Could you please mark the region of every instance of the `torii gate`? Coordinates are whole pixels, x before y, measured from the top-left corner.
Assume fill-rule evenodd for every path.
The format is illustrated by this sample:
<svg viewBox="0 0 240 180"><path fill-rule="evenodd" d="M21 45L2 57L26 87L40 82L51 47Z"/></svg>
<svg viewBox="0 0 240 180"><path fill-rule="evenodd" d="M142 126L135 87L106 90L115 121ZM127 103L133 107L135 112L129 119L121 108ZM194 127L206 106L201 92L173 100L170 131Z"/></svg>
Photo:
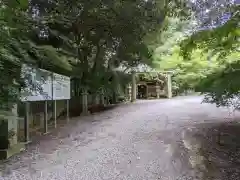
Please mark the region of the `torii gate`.
<svg viewBox="0 0 240 180"><path fill-rule="evenodd" d="M172 81L171 77L174 72L175 71L158 71L152 68L147 65L143 64L141 64L136 67L128 68L124 65L121 65L117 68L114 70L123 71L130 74L131 72L132 77L132 81L128 88L129 97L131 101L132 102L136 101L137 97L137 87L136 76L137 74L148 73L162 73L167 75L167 84L166 88L167 92L167 96L168 98L172 98ZM131 88L131 94L129 91Z"/></svg>
<svg viewBox="0 0 240 180"><path fill-rule="evenodd" d="M132 73L131 71L132 77L132 81L130 86L131 90L131 96L129 92L131 102L132 102L136 101L137 97L137 85L136 78L137 74L148 73L162 73L167 75L167 84L166 88L167 92L167 98L172 98L172 81L171 76L172 78L173 71L158 71L151 68L145 65L145 66L143 65L142 67L132 68ZM157 93L159 93L159 92L158 90ZM158 94L158 98L159 96L159 94Z"/></svg>
<svg viewBox="0 0 240 180"><path fill-rule="evenodd" d="M131 86L131 97L130 95L131 99L130 97L131 102L132 102L136 101L137 97L137 88L136 75L140 73L144 73L142 72L132 72L132 80L130 88ZM168 71L160 71L157 73L162 73L167 74L167 84L166 88L167 92L167 96L168 98L172 98L172 79L171 81L172 72ZM157 93L159 93L158 90ZM150 73L152 72L147 72ZM155 71L154 73L156 73Z"/></svg>

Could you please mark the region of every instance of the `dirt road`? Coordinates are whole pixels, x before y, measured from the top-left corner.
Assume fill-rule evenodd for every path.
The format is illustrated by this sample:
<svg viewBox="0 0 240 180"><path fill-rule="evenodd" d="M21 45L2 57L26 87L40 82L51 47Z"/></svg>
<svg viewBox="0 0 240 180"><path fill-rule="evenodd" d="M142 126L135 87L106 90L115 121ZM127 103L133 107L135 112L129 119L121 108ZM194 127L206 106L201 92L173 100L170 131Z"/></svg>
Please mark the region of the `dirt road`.
<svg viewBox="0 0 240 180"><path fill-rule="evenodd" d="M167 180L214 179L230 180L235 178L240 179L237 169L238 165L237 162L230 161L230 155L222 159L223 164L220 163L221 158L215 158L223 153L215 151L220 146L217 138L219 133L218 130L221 125L231 121L235 118L240 117L238 113L229 115L228 109L218 109L214 105L206 104L201 104L202 97L192 97L182 97L169 99L142 101L138 101L132 104L125 104L108 111L86 117L82 117L73 121L63 128L43 138L37 143L30 145L27 151L11 159L7 162L0 165L3 180L95 180Z"/></svg>

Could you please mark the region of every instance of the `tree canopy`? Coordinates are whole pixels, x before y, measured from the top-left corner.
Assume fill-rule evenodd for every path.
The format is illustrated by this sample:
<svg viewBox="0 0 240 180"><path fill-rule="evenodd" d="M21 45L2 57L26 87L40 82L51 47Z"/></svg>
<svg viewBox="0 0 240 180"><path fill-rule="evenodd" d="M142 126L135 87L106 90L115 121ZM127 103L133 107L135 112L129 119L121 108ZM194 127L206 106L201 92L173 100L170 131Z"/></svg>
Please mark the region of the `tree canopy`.
<svg viewBox="0 0 240 180"><path fill-rule="evenodd" d="M240 14L239 9L239 5L237 1L213 1L217 5L212 6L203 13L207 17L208 21L205 22L196 28L195 29L188 38L185 39L181 44L182 51L182 55L186 58L192 50L196 48L200 48L206 51L213 51L213 53L218 54L219 58L225 58L229 54L235 51L239 50L239 34L240 36L239 24ZM205 18L201 18L200 21L204 21L201 19L207 19Z"/></svg>
<svg viewBox="0 0 240 180"><path fill-rule="evenodd" d="M236 78L238 74L240 56L239 49L239 6L233 3L229 6L221 6L221 2L217 2L218 6L206 10L202 14L215 14L214 17L208 15L201 19L196 19L196 17L187 21L181 21L177 19L168 24L165 32L160 35L154 55L155 64L157 68L164 69L174 69L175 71L174 80L178 90L193 88L205 94L205 102L215 103L219 106L228 105L237 99L240 87ZM166 33L167 40L161 36ZM196 26L196 21L199 24ZM224 16L226 19L222 20ZM181 27L180 29L175 27Z"/></svg>
<svg viewBox="0 0 240 180"><path fill-rule="evenodd" d="M116 72L116 68L122 65L131 67L140 64L149 64L165 70L175 70L174 80L180 89L199 87L201 91L210 93L215 92L214 88L203 89L208 83L204 78L213 77L216 82L219 77L214 75L228 67L237 67L237 63L229 60L232 55L238 60L239 42L239 30L238 26L239 14L238 6L230 1L187 1L183 4L181 0L167 1L152 0L148 1L143 0L131 1L91 0L87 1L81 0L72 1L60 0L49 1L35 0L19 0L11 1L3 0L0 8L1 20L0 58L1 78L0 82L1 92L1 103L16 101L19 96L19 88L24 85L20 75L21 67L24 63L73 77L75 90L79 93L84 88L96 93L100 88L116 93L116 87L126 84L129 79L125 73ZM223 22L223 18L228 19ZM228 85L222 85L220 88Z"/></svg>
<svg viewBox="0 0 240 180"><path fill-rule="evenodd" d="M94 0L86 1L80 0L72 1L60 0L50 1L34 0L30 1L26 0L21 0L9 1L3 0L0 8L1 16L1 35L4 35L0 43L0 50L2 75L1 84L2 89L1 92L2 103L9 102L9 97L13 97L14 102L19 95L18 90L23 84L20 74L21 66L24 63L70 76L75 82L77 89L86 88L95 91L101 88L113 88L112 85L116 83L116 79L120 82L119 77L125 77L123 74L115 72L114 69L123 63L129 66L135 66L140 63L144 63L151 64L151 57L152 53L144 40L146 36L162 28L167 16L182 16L189 12L183 7L180 1L160 1L156 0L148 1L143 0L131 1ZM13 87L14 91L9 90ZM3 76L7 74L10 76Z"/></svg>
<svg viewBox="0 0 240 180"><path fill-rule="evenodd" d="M225 6L218 6L221 7L217 12L218 23L215 21L208 26L206 26L195 32L189 37L182 41L181 46L181 53L184 58L189 58L194 49L201 49L212 56L217 57L217 62L218 68L216 68L204 78L201 80L197 86L197 89L206 95L205 102L215 103L219 106L227 106L234 103L238 109L239 104L239 100L237 100L239 96L239 91L240 87L237 79L239 70L239 63L240 57L239 46L240 48L239 40L240 32L239 23L240 15L239 8L239 4L235 1Z"/></svg>

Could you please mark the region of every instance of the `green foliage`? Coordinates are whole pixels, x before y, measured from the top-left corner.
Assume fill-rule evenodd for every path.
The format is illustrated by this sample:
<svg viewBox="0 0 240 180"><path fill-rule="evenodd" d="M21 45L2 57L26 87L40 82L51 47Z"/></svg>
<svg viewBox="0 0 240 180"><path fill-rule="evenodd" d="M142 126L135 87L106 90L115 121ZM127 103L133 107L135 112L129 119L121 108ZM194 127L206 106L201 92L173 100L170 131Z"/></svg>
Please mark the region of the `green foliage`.
<svg viewBox="0 0 240 180"><path fill-rule="evenodd" d="M151 73L146 73L138 74L138 80L141 81L145 81L154 82L161 83L161 84L166 82L167 78L166 80L166 75L161 73L157 73L149 72Z"/></svg>
<svg viewBox="0 0 240 180"><path fill-rule="evenodd" d="M6 109L11 108L12 104L19 100L19 89L24 86L21 76L21 68L22 64L28 64L38 66L42 68L43 64L47 67L51 69L56 69L56 67L62 68L62 71L66 69L70 70L66 62L68 61L60 61L61 57L57 53L57 49L50 47L39 46L31 40L31 36L35 30L36 25L31 16L28 12L28 0L21 0L17 1L2 1L0 9L0 31L1 35L0 42L0 77L1 75L0 84L0 109Z"/></svg>
<svg viewBox="0 0 240 180"><path fill-rule="evenodd" d="M214 28L199 31L193 34L188 38L184 40L181 44L181 55L186 59L190 59L192 53L197 49L202 49L205 54L210 52L217 60L216 67L209 72L207 74L205 77L201 77L197 84L197 90L202 92L205 96L205 102L214 103L218 106L227 106L232 105L239 109L239 92L240 86L238 78L239 76L239 64L240 60L239 45L239 38L240 34L239 23L240 15L239 10L239 6L237 5L232 7L231 7L230 11L232 15L229 21L224 24Z"/></svg>
<svg viewBox="0 0 240 180"><path fill-rule="evenodd" d="M0 83L1 90L0 95L0 107L9 107L18 100L20 87L24 86L20 73L22 64L32 65L62 74L68 75L74 78L76 89L86 88L90 89L93 93L103 88L107 91L115 92L117 87L123 87L129 80L128 75L114 71L114 69L123 63L129 66L135 66L141 63L152 64L152 52L144 41L146 36L155 32L163 26L166 16L171 16L184 15L188 13L187 9L180 8L179 1L149 1L141 0L133 1L91 0L87 1L79 0L73 1L59 0L53 1L31 0L2 0L0 10L0 31L1 35L0 44L0 74L1 78Z"/></svg>
<svg viewBox="0 0 240 180"><path fill-rule="evenodd" d="M151 52L143 41L147 34L152 33L162 25L167 14L166 8L170 4L158 1L147 1L139 0L134 2L132 1L82 1L80 0L67 3L62 0L58 0L58 4L43 5L47 9L43 9L39 18L42 25L48 27L48 40L42 42L46 45L50 45L60 49L60 53L75 60L71 63L73 67L72 76L77 78L81 83L82 87L94 90L104 87L110 87L109 84L115 86L116 81L122 82L120 77L113 69L122 64L129 66L135 66L140 63L144 63L151 64ZM170 8L177 7L173 3Z"/></svg>
<svg viewBox="0 0 240 180"><path fill-rule="evenodd" d="M0 41L0 77L1 75L0 84L0 109L4 109L7 110L11 105L18 97L18 93L17 91L19 87L18 82L20 74L19 75L20 58L25 58L24 50L21 46L18 38L17 37L17 33L21 33L23 29L22 23L24 23L23 16L21 9L24 7L20 4L14 1L8 2L3 1L0 7L0 32L1 36ZM24 32L23 35L24 37Z"/></svg>
<svg viewBox="0 0 240 180"><path fill-rule="evenodd" d="M154 55L158 56L158 57L163 55L172 54L171 51L177 45L178 47L178 43L182 40L184 36L184 32L189 25L189 21L183 20L178 19L180 18L174 17L167 17L162 26L159 30L154 33L149 34L145 39L148 45L155 53Z"/></svg>
<svg viewBox="0 0 240 180"><path fill-rule="evenodd" d="M239 100L238 98L240 94L239 93L240 85L239 81L240 69L240 62L238 58L238 61L232 62L228 62L225 67L220 68L213 73L208 75L197 87L202 93L206 94L205 101L212 103L216 103L218 107L219 106L232 106L232 104L235 108L239 108Z"/></svg>
<svg viewBox="0 0 240 180"><path fill-rule="evenodd" d="M211 52L207 54L205 51L199 50L194 50L189 59L185 59L179 54L180 48L176 48L173 54L169 56L161 56L161 58L156 66L157 67L162 70L174 70L173 80L176 87L179 93L189 89L194 89L200 92L206 93L206 92L214 94L216 91L220 94L217 96L222 96L226 97L223 92L225 92L226 88L229 87L228 84L224 84L223 82L228 82L232 81L232 76L227 76L222 79L220 79L224 77L217 75L220 73L224 73L226 70L226 66L232 65L232 67L237 68L235 63L239 62L240 58L239 52L236 52L229 55L224 59L220 61L217 54L213 56ZM218 81L218 86L216 86L215 81ZM211 88L211 83L212 85L215 88ZM220 87L220 82L223 83ZM224 79L228 77L228 80ZM219 104L220 101L216 102ZM231 75L234 76L234 74ZM208 82L208 84L205 83ZM209 93L208 96L209 98Z"/></svg>
<svg viewBox="0 0 240 180"><path fill-rule="evenodd" d="M157 68L163 70L174 70L173 80L174 88L178 93L188 89L194 89L205 94L205 102L215 103L219 106L226 106L234 104L235 107L239 108L239 89L240 89L238 77L239 77L239 64L240 60L239 47L239 12L237 7L231 8L232 15L231 19L226 23L215 28L198 31L190 36L186 36L185 30L189 29L193 25L191 21L169 20L165 27L165 31L159 34L151 46L155 48L154 55L154 63Z"/></svg>
<svg viewBox="0 0 240 180"><path fill-rule="evenodd" d="M208 59L206 54L199 50L194 52L189 60L184 60L179 54L179 48L175 50L173 54L168 56L162 57L163 60L158 61L158 68L162 70L170 70L174 71L173 78L176 88L180 92L181 92L188 89L194 89L197 84L198 86L198 84L202 78L205 78L207 74L214 70L218 65L216 58L212 57L211 60Z"/></svg>
<svg viewBox="0 0 240 180"><path fill-rule="evenodd" d="M181 43L181 55L185 58L189 58L189 56L194 49L199 48L205 50L206 52L213 51L213 53L218 54L219 58L223 59L228 55L237 50L239 50L239 40L240 32L239 23L240 15L239 10L239 6L235 5L237 6L232 8L232 14L231 19L224 24L214 28L197 31L190 36Z"/></svg>

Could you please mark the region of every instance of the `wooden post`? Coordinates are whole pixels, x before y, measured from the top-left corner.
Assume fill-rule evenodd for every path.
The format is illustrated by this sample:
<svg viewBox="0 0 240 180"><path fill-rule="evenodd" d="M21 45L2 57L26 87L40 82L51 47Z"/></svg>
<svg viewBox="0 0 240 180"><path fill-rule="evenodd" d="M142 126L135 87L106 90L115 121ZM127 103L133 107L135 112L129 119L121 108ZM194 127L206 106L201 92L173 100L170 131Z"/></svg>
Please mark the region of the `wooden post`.
<svg viewBox="0 0 240 180"><path fill-rule="evenodd" d="M30 104L29 102L25 102L25 111L24 126L24 142L27 143L30 141L29 136L29 118L30 108Z"/></svg>
<svg viewBox="0 0 240 180"><path fill-rule="evenodd" d="M127 101L128 99L128 86L126 86L125 89L125 95Z"/></svg>
<svg viewBox="0 0 240 180"><path fill-rule="evenodd" d="M99 105L100 103L100 98L98 92L95 96L95 105Z"/></svg>
<svg viewBox="0 0 240 180"><path fill-rule="evenodd" d="M158 83L156 86L157 99L161 98L160 97L160 88Z"/></svg>
<svg viewBox="0 0 240 180"><path fill-rule="evenodd" d="M133 70L132 75L132 92L131 96L132 94L131 101L132 102L136 101L136 97L137 93L136 94L137 89L136 84L136 74Z"/></svg>
<svg viewBox="0 0 240 180"><path fill-rule="evenodd" d="M48 103L46 100L44 103L44 134L47 134L48 132Z"/></svg>
<svg viewBox="0 0 240 180"><path fill-rule="evenodd" d="M54 85L55 80L54 73L52 73L52 102L53 108L52 115L54 119L54 127L57 128L57 109L56 105L57 107L56 103L57 103L55 99L53 98L55 98L54 95L54 91L55 85L54 87L55 83Z"/></svg>
<svg viewBox="0 0 240 180"><path fill-rule="evenodd" d="M168 98L172 98L172 84L171 75L169 72L167 75L167 96Z"/></svg>
<svg viewBox="0 0 240 180"><path fill-rule="evenodd" d="M104 90L102 89L100 93L100 103L101 105L105 105L104 98Z"/></svg>
<svg viewBox="0 0 240 180"><path fill-rule="evenodd" d="M147 83L146 85L146 99L150 98L149 97L149 89Z"/></svg>
<svg viewBox="0 0 240 180"><path fill-rule="evenodd" d="M67 119L67 122L69 122L69 100L68 98L66 104L67 108L66 106L67 113L66 114L67 118L66 116Z"/></svg>
<svg viewBox="0 0 240 180"><path fill-rule="evenodd" d="M128 86L128 100L131 101L132 88L130 83Z"/></svg>
<svg viewBox="0 0 240 180"><path fill-rule="evenodd" d="M54 127L57 128L57 106L56 108L57 104L56 106L57 103L55 99L54 101L54 108L53 106L54 112L53 111L54 115Z"/></svg>
<svg viewBox="0 0 240 180"><path fill-rule="evenodd" d="M12 115L8 120L8 130L14 130L15 133L11 139L11 145L13 145L17 144L18 140L17 136L18 132L18 105L16 104L14 104L12 110L13 117Z"/></svg>
<svg viewBox="0 0 240 180"><path fill-rule="evenodd" d="M84 89L83 93L82 94L82 115L88 115L89 114L88 111L88 95L87 90Z"/></svg>
<svg viewBox="0 0 240 180"><path fill-rule="evenodd" d="M109 105L110 104L109 100L109 96L106 96L106 98L105 105Z"/></svg>

